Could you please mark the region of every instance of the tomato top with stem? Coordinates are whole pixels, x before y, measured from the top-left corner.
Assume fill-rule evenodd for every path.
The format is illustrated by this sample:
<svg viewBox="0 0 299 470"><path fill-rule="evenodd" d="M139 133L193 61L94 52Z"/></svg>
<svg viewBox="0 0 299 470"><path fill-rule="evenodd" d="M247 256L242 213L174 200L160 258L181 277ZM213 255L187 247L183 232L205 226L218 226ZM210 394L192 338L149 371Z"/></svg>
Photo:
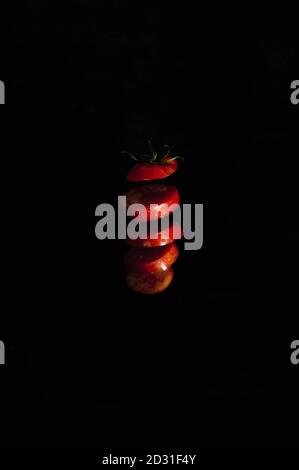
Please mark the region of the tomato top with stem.
<svg viewBox="0 0 299 470"><path fill-rule="evenodd" d="M178 164L177 159L183 159L179 156L172 157L170 154L170 147L167 145L162 146L167 150L160 154L153 150L151 140L148 140L149 153L145 154L142 154L138 157L128 152L124 151L121 153L129 155L136 162L127 173L127 177L128 181L133 182L149 181L166 178L178 170Z"/></svg>

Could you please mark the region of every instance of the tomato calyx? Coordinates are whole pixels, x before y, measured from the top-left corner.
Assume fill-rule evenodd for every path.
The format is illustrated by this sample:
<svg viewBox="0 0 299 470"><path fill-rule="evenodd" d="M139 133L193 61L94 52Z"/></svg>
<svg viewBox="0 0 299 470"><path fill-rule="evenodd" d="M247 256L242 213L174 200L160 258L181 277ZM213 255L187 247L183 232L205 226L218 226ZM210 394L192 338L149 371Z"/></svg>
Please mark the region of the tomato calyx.
<svg viewBox="0 0 299 470"><path fill-rule="evenodd" d="M172 157L170 154L171 149L169 145L163 145L164 151L159 153L153 149L151 139L148 140L148 147L149 153L143 154L136 156L131 153L127 151L120 152L127 155L136 161L140 162L144 162L152 164L168 164L178 159L185 160L180 156L176 156Z"/></svg>

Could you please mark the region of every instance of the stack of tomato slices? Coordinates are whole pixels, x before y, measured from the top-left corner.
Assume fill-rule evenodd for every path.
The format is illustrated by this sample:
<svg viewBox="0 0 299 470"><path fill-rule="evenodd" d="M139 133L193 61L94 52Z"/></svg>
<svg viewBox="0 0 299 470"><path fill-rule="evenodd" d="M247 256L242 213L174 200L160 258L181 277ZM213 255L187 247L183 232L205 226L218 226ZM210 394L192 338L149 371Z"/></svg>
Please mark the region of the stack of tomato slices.
<svg viewBox="0 0 299 470"><path fill-rule="evenodd" d="M127 284L133 291L144 294L155 294L164 291L172 282L174 275L172 265L178 259L179 251L174 241L182 237L182 231L179 223L175 222L170 226L154 233L150 232L146 239L140 238L134 240L129 238L126 243L130 246L125 256L124 263L127 274L126 278ZM164 184L151 183L132 188L126 195L127 209L134 204L142 204L145 208L145 212L138 212L139 221L146 224L167 217L176 210L180 202L180 197L176 186ZM137 182L152 181L168 177L178 169L177 161L168 155L159 160L156 153L152 152L150 162L135 163L128 173L127 178L129 182Z"/></svg>

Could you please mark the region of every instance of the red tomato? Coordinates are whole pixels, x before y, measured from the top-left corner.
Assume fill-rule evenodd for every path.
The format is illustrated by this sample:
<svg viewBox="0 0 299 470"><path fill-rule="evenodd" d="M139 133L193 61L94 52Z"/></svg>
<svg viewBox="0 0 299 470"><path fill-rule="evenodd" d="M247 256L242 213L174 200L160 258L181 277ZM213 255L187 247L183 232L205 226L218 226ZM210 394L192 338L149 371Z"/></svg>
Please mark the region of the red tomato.
<svg viewBox="0 0 299 470"><path fill-rule="evenodd" d="M165 271L178 259L179 251L175 243L172 244L160 247L150 248L152 249L143 248L139 248L133 247L129 248L124 258L125 268L129 271L144 273L155 273L161 271Z"/></svg>
<svg viewBox="0 0 299 470"><path fill-rule="evenodd" d="M143 218L141 213L140 215L140 220L143 221L162 218L174 210L169 207L173 204L179 204L180 198L177 187L163 184L149 184L142 186L136 187L130 190L126 195L126 205L127 209L131 205L136 203L145 205L147 213Z"/></svg>
<svg viewBox="0 0 299 470"><path fill-rule="evenodd" d="M164 290L168 288L171 283L173 279L174 275L173 269L171 267L165 271L158 272L151 274L144 274L133 272L127 274L126 279L127 285L134 291L138 293L151 295L163 292Z"/></svg>
<svg viewBox="0 0 299 470"><path fill-rule="evenodd" d="M168 156L164 158L163 163L159 162L147 163L145 162L135 163L127 173L127 180L131 182L136 182L153 180L162 179L167 177L174 173L178 169L178 164L176 160L171 160L172 157Z"/></svg>
<svg viewBox="0 0 299 470"><path fill-rule="evenodd" d="M147 239L141 239L139 238L135 240L128 239L126 240L127 244L140 248L147 248L158 247L170 244L175 240L182 238L182 231L181 227L178 223L174 223L170 228L169 226L169 230L163 230L157 234L157 239L152 238L148 235Z"/></svg>

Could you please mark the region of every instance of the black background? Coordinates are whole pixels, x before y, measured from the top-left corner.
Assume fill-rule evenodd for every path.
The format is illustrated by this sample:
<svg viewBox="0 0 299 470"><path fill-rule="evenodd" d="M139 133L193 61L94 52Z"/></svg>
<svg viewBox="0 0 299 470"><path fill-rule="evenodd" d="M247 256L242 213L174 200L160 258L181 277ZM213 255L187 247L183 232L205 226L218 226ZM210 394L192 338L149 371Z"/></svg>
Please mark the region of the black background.
<svg viewBox="0 0 299 470"><path fill-rule="evenodd" d="M55 7L52 2L34 0L10 5L2 43L1 79L6 83L7 103L1 110L1 136L5 163L3 211L8 213L6 254L10 256L5 278L9 280L8 299L1 321L1 339L6 342L7 364L1 371L1 418L5 432L2 443L7 448L160 448L164 447L229 448L295 448L298 444L298 370L290 364L290 342L298 337L297 321L298 211L297 207L298 109L290 103L290 83L298 78L298 16L292 11L266 12L259 10L198 7L172 2L75 1ZM126 249L120 241L98 241L94 234L96 206L103 202L116 203L117 196L127 190L125 161L120 155L121 150L142 150L150 136L156 145L169 143L185 160L176 176L169 180L178 187L183 202L204 203L204 246L200 251L181 252L171 287L160 296L145 298L127 291L121 260Z"/></svg>

